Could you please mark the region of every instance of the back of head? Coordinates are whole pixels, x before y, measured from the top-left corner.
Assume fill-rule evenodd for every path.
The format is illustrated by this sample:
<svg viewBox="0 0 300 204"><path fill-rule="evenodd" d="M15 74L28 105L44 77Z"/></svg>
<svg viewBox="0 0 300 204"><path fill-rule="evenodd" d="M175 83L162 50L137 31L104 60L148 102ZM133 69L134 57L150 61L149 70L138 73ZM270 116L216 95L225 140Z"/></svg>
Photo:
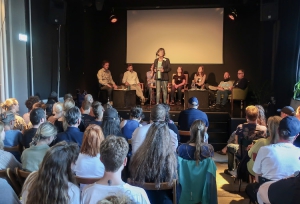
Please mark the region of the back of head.
<svg viewBox="0 0 300 204"><path fill-rule="evenodd" d="M81 114L79 108L75 106L75 107L68 109L65 114L65 119L68 125L72 126L73 125L77 124L79 119L81 119Z"/></svg>
<svg viewBox="0 0 300 204"><path fill-rule="evenodd" d="M111 107L110 108L106 108L108 109L104 111L102 125L101 123L102 130L104 134L105 138L106 137L109 135L116 135L120 134L121 130L120 129L120 121L117 110Z"/></svg>
<svg viewBox="0 0 300 204"><path fill-rule="evenodd" d="M36 132L36 133L32 139L32 143L31 141L30 146L36 146L39 141L49 139L47 138L53 137L53 140L56 137L57 133L57 129L52 123L48 122L43 122L38 128Z"/></svg>
<svg viewBox="0 0 300 204"><path fill-rule="evenodd" d="M195 143L196 150L194 154L194 157L196 161L197 165L198 165L201 158L200 156L201 154L201 146L202 146L204 142L205 130L205 123L201 120L195 120L192 124L190 128L190 141L187 143Z"/></svg>
<svg viewBox="0 0 300 204"><path fill-rule="evenodd" d="M75 103L73 99L69 98L65 100L63 106L64 111L68 111L67 110L74 107L75 105Z"/></svg>
<svg viewBox="0 0 300 204"><path fill-rule="evenodd" d="M150 117L151 121L155 122L156 121L163 121L165 120L166 112L166 111L163 105L162 104L158 104L154 106L151 110Z"/></svg>
<svg viewBox="0 0 300 204"><path fill-rule="evenodd" d="M59 102L56 102L53 107L53 110L54 114L60 114L63 110L63 103Z"/></svg>
<svg viewBox="0 0 300 204"><path fill-rule="evenodd" d="M197 98L196 97L192 97L190 98L189 98L188 102L189 108L195 108L199 106L199 102Z"/></svg>
<svg viewBox="0 0 300 204"><path fill-rule="evenodd" d="M165 121L168 123L170 120L170 114L169 116L170 106L167 104L164 103L162 104L165 109L166 112L165 117Z"/></svg>
<svg viewBox="0 0 300 204"><path fill-rule="evenodd" d="M246 110L246 118L251 121L253 122L257 120L259 112L257 107L252 105L248 106L247 105L245 112Z"/></svg>
<svg viewBox="0 0 300 204"><path fill-rule="evenodd" d="M10 125L11 122L15 120L15 116L13 112L11 111L5 111L7 112L1 113L0 118L0 119L4 124L5 125Z"/></svg>
<svg viewBox="0 0 300 204"><path fill-rule="evenodd" d="M287 116L280 121L278 131L279 129L279 135L280 139L292 141L296 135L298 135L300 132L300 122L296 117L292 116Z"/></svg>
<svg viewBox="0 0 300 204"><path fill-rule="evenodd" d="M271 144L275 144L278 143L279 139L278 129L280 122L283 119L279 116L272 116L270 117L269 117L267 122L268 132L271 139Z"/></svg>
<svg viewBox="0 0 300 204"><path fill-rule="evenodd" d="M88 95L85 95L84 99L85 101L89 101L91 104L93 102L93 98L91 94L86 94Z"/></svg>
<svg viewBox="0 0 300 204"><path fill-rule="evenodd" d="M133 118L141 118L142 120L143 116L143 112L142 108L138 107L133 107L130 111L130 116Z"/></svg>
<svg viewBox="0 0 300 204"><path fill-rule="evenodd" d="M257 124L264 126L266 126L266 121L265 112L264 108L260 105L256 105L254 106L258 108L258 113Z"/></svg>
<svg viewBox="0 0 300 204"><path fill-rule="evenodd" d="M68 193L68 182L76 183L71 169L71 165L75 163L78 157L79 151L78 145L74 143L68 143L64 141L55 145L48 150L45 155L38 171L35 176L30 179L26 179L24 186L27 186L28 192L27 203L61 203L65 204L70 203Z"/></svg>
<svg viewBox="0 0 300 204"><path fill-rule="evenodd" d="M34 104L40 101L39 97L37 96L31 96L26 100L25 105L27 108L27 109L31 110L33 106L33 104Z"/></svg>
<svg viewBox="0 0 300 204"><path fill-rule="evenodd" d="M102 161L105 167L105 171L108 172L115 172L119 170L123 163L125 158L126 158L129 148L129 146L125 138L111 135L112 136L109 136L101 143L100 148L101 161Z"/></svg>
<svg viewBox="0 0 300 204"><path fill-rule="evenodd" d="M32 107L33 109L37 108L41 108L45 111L47 107L47 105L42 102L38 102L32 105L34 106Z"/></svg>
<svg viewBox="0 0 300 204"><path fill-rule="evenodd" d="M30 115L30 121L32 124L33 125L38 125L41 121L42 119L46 119L45 111L41 108L35 108L31 110Z"/></svg>
<svg viewBox="0 0 300 204"><path fill-rule="evenodd" d="M91 107L91 103L88 101L84 100L82 103L82 104L81 108L85 111L88 111Z"/></svg>
<svg viewBox="0 0 300 204"><path fill-rule="evenodd" d="M66 93L68 94L65 94L64 99L64 101L68 99L72 99L73 101L73 97L70 93Z"/></svg>
<svg viewBox="0 0 300 204"><path fill-rule="evenodd" d="M144 141L137 151L133 156L131 160L130 169L131 176L133 180L142 183L148 180L155 183L157 188L159 187L161 182L168 182L170 185L176 177L177 164L177 160L172 148L170 148L171 144L171 136L167 125L164 120L152 123L147 133Z"/></svg>
<svg viewBox="0 0 300 204"><path fill-rule="evenodd" d="M115 195L109 196L105 198L104 199L97 202L97 204L134 204L134 201L133 201L125 194L121 195Z"/></svg>
<svg viewBox="0 0 300 204"><path fill-rule="evenodd" d="M103 140L104 140L104 136L102 130L100 126L94 124L90 124L86 129L84 133L84 135L81 148L80 151L83 154L90 155L88 156L94 157L98 154L100 153L100 146Z"/></svg>
<svg viewBox="0 0 300 204"><path fill-rule="evenodd" d="M13 100L11 99L6 99L1 105L2 109L4 109L6 111L12 110L12 108L14 104Z"/></svg>
<svg viewBox="0 0 300 204"><path fill-rule="evenodd" d="M99 101L94 101L92 105L93 112L94 114L97 119L102 119L103 117L104 108L103 107Z"/></svg>

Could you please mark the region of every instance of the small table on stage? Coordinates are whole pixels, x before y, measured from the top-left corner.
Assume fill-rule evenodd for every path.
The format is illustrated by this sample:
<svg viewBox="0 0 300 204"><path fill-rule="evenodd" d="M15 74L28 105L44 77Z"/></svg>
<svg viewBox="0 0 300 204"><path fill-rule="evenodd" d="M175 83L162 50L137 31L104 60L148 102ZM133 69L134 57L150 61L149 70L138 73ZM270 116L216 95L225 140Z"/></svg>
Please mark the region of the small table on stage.
<svg viewBox="0 0 300 204"><path fill-rule="evenodd" d="M185 90L184 93L185 102L184 103L184 109L187 109L188 107L188 102L189 98L194 97L196 97L198 99L199 103L198 109L208 109L209 107L209 92L208 90L194 89L188 89L190 90Z"/></svg>
<svg viewBox="0 0 300 204"><path fill-rule="evenodd" d="M135 90L119 89L115 89L117 90L113 90L113 107L118 108L132 107L136 106L136 92Z"/></svg>

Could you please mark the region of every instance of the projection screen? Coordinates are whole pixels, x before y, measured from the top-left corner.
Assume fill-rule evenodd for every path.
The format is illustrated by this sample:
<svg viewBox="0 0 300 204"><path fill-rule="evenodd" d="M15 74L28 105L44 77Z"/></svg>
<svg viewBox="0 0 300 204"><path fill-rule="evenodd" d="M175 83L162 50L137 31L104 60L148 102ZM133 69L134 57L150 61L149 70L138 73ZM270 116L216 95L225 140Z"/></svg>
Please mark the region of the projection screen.
<svg viewBox="0 0 300 204"><path fill-rule="evenodd" d="M127 10L127 63L141 63L139 64L151 63L154 61L156 52L160 47L164 48L166 52L166 56L170 59L171 63L182 64L223 64L223 8L200 8L198 9L180 9L158 10Z"/></svg>

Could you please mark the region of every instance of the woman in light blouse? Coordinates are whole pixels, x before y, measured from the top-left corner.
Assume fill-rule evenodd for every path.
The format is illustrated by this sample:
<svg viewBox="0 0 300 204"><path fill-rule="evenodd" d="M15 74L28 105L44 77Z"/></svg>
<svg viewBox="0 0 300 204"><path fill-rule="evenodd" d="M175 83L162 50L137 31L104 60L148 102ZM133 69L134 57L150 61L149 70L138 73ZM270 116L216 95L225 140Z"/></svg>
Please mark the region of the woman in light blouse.
<svg viewBox="0 0 300 204"><path fill-rule="evenodd" d="M204 72L204 66L199 66L197 73L194 76L194 82L197 88L202 89L204 89L205 85L206 78L206 74Z"/></svg>

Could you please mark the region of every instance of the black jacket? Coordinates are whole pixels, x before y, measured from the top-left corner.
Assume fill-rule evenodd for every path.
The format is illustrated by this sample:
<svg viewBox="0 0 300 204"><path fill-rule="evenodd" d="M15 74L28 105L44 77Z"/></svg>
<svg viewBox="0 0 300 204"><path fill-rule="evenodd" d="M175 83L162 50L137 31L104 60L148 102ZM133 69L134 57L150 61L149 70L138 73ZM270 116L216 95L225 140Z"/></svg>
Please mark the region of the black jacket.
<svg viewBox="0 0 300 204"><path fill-rule="evenodd" d="M164 81L169 81L168 71L169 73L171 70L170 60L168 58L164 58L162 62L162 66L164 70L165 71L161 73L161 79L159 80ZM158 68L158 58L154 60L154 67L155 69ZM155 76L155 80L157 80L157 73Z"/></svg>

